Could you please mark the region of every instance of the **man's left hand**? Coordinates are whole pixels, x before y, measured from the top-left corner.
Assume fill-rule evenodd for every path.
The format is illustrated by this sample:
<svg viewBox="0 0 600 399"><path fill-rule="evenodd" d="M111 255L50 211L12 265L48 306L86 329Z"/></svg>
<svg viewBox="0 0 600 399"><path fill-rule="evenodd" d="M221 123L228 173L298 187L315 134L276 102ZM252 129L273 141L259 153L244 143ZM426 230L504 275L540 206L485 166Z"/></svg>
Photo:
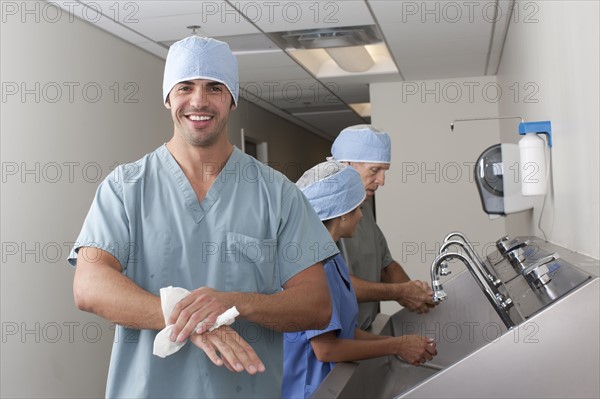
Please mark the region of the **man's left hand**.
<svg viewBox="0 0 600 399"><path fill-rule="evenodd" d="M200 334L193 333L190 338L191 342L199 348L203 350L213 363L219 367L223 365L229 370L233 372L241 372L245 371L252 375L266 370L264 365L254 350L235 330L228 326L223 326L213 331Z"/></svg>

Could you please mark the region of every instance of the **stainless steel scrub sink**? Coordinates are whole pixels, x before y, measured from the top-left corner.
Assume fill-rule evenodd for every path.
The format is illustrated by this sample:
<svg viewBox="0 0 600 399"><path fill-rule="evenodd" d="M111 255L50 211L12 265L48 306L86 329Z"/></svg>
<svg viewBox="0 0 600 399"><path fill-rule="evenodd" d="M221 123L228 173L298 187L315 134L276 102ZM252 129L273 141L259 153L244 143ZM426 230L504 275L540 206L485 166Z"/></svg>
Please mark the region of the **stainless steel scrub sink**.
<svg viewBox="0 0 600 399"><path fill-rule="evenodd" d="M496 339L506 331L504 325L468 272L462 272L443 284L449 298L428 313L420 315L404 309L389 317L380 314L373 326L373 332L383 335L398 335L417 334L433 338L436 342L438 354L431 362L419 367L410 365L394 356L371 359L355 363L338 364L315 393L314 398L331 397L348 398L392 398L426 380L445 368L457 362L479 348Z"/></svg>
<svg viewBox="0 0 600 399"><path fill-rule="evenodd" d="M468 272L464 271L444 283L444 289L448 295L447 299L440 303L427 314L419 314L403 309L392 316L390 320L392 335L396 336L414 334L426 336L435 339L438 355L432 360L433 364L443 367L450 366L481 347L496 340L508 330Z"/></svg>
<svg viewBox="0 0 600 399"><path fill-rule="evenodd" d="M362 361L358 363L342 363L338 364L314 394L312 398L393 398L399 392L403 392L432 376L438 371L431 368L411 366L392 356L389 356Z"/></svg>
<svg viewBox="0 0 600 399"><path fill-rule="evenodd" d="M458 273L453 269L453 277L439 284L438 291L446 294L440 304L427 314L421 315L403 309L391 316L378 314L371 331L383 335L419 334L433 338L437 344L438 355L430 363L417 367L409 365L394 356L372 359L359 362L337 364L314 394L312 398L504 398L508 397L535 398L543 397L564 398L600 397L600 383L597 377L600 373L600 296L599 261L533 237L510 238L504 237L497 242L498 250L485 258L483 267L476 265ZM486 283L487 273L491 274L490 284ZM532 277L530 270L540 271ZM493 284L496 277L501 284ZM441 253L437 260L444 260Z"/></svg>

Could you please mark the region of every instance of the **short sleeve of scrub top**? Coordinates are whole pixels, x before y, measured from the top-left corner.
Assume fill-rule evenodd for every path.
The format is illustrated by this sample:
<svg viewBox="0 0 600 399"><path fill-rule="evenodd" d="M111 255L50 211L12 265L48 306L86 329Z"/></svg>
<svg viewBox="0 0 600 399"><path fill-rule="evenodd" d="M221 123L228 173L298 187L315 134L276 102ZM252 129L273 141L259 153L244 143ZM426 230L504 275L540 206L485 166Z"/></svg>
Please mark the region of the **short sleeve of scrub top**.
<svg viewBox="0 0 600 399"><path fill-rule="evenodd" d="M329 324L324 330L310 330L284 334L284 374L282 386L282 398L309 398L336 364L332 362L325 363L318 360L311 345L311 339L317 339L321 335L332 331L336 331L336 336L341 339L354 339L354 331L357 326L358 305L347 268L340 254L325 263L325 270L332 303L332 316Z"/></svg>

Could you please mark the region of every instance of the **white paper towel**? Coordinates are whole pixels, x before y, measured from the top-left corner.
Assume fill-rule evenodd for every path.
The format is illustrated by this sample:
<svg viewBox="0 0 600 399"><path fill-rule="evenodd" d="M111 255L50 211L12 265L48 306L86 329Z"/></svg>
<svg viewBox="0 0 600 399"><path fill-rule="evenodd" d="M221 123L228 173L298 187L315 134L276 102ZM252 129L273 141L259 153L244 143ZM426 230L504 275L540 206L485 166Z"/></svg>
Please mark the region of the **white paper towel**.
<svg viewBox="0 0 600 399"><path fill-rule="evenodd" d="M153 354L162 358L164 358L176 352L187 343L187 340L183 342L175 342L171 341L170 336L175 326L173 325L169 325L159 332L155 338L153 349ZM171 313L175 305L182 299L191 293L183 288L170 286L160 289L161 305L166 324L167 324ZM218 316L216 322L209 329L210 332L224 325L231 325L239 314L235 306ZM202 326L199 323L197 330Z"/></svg>

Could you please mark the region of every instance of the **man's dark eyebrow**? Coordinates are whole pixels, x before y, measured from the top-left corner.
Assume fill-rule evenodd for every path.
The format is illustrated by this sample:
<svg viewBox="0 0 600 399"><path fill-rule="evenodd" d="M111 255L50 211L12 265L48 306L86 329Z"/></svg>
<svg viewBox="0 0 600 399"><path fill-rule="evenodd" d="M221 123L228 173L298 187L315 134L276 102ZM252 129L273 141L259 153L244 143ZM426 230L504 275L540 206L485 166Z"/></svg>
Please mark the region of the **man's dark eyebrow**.
<svg viewBox="0 0 600 399"><path fill-rule="evenodd" d="M206 85L211 87L218 86L224 86L224 84L220 82L215 81L211 81L206 84ZM193 86L197 84L193 81L180 81L182 82L178 82L177 85L191 85Z"/></svg>

